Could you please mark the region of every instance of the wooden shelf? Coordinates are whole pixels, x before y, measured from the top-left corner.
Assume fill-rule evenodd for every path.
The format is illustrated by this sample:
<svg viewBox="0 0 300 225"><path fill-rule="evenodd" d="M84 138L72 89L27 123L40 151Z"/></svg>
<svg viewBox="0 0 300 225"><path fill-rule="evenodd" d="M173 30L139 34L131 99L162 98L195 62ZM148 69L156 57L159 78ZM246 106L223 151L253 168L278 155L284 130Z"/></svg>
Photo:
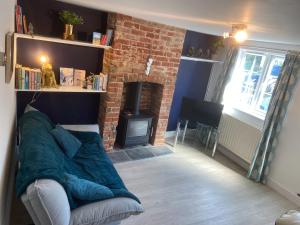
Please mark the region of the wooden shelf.
<svg viewBox="0 0 300 225"><path fill-rule="evenodd" d="M56 43L59 43L72 45L88 47L103 49L109 49L113 48L111 46L101 45L96 45L91 43L79 41L74 41L61 39L57 38L41 36L37 35L30 35L24 34L14 33L14 38L15 40L18 38L28 39L44 41Z"/></svg>
<svg viewBox="0 0 300 225"><path fill-rule="evenodd" d="M78 93L104 93L107 91L102 91L87 89L81 88L83 87L69 86L60 86L57 88L44 88L37 90L19 89L15 89L15 91L20 92L61 92Z"/></svg>
<svg viewBox="0 0 300 225"><path fill-rule="evenodd" d="M210 59L202 58L191 57L185 56L181 56L181 60L196 61L202 62L215 63L223 63L223 61L214 60Z"/></svg>

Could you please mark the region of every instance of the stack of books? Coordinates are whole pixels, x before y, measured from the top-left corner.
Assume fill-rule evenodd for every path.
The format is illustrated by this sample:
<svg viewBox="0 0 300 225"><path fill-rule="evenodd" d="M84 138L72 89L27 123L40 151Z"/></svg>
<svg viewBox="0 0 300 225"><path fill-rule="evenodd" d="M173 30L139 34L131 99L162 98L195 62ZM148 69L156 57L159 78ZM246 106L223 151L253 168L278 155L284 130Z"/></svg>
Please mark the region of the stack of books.
<svg viewBox="0 0 300 225"><path fill-rule="evenodd" d="M15 16L16 28L16 32L19 33L23 34L23 33L27 34L28 32L27 22L26 17L22 12L22 7L20 5L16 5L15 8Z"/></svg>
<svg viewBox="0 0 300 225"><path fill-rule="evenodd" d="M108 79L108 75L101 73L99 74L101 75L94 75L94 77L92 87L93 90L102 91L106 91Z"/></svg>
<svg viewBox="0 0 300 225"><path fill-rule="evenodd" d="M27 90L39 90L41 89L42 79L42 73L40 69L35 69L27 67L22 67L22 66L17 64L15 70L15 87L16 89Z"/></svg>

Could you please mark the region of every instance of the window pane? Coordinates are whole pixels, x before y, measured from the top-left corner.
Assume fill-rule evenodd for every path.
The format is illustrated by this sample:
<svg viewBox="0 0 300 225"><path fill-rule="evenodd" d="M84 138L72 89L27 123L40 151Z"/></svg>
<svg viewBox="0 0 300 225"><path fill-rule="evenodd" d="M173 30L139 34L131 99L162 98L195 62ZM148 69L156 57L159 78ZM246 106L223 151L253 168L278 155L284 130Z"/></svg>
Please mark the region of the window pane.
<svg viewBox="0 0 300 225"><path fill-rule="evenodd" d="M260 92L260 96L256 106L256 110L263 111L261 112L266 113L271 99L272 95L274 89L279 75L284 61L284 57L273 56L270 63L266 76L263 83L262 83Z"/></svg>
<svg viewBox="0 0 300 225"><path fill-rule="evenodd" d="M262 76L263 67L265 62L265 56L263 55L258 54L246 53L242 62L240 69L238 69L238 73L242 75L242 83L240 87L239 97L239 104L241 104L245 107L250 106L254 100L256 91L257 91L258 84Z"/></svg>

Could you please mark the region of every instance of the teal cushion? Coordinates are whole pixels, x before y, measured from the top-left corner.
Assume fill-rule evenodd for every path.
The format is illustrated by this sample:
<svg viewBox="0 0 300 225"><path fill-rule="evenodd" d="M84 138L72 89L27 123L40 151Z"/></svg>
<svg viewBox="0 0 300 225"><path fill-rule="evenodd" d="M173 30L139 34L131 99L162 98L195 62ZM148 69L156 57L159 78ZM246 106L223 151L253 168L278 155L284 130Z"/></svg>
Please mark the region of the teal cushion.
<svg viewBox="0 0 300 225"><path fill-rule="evenodd" d="M114 197L113 193L110 189L105 186L96 183L88 180L78 178L77 176L66 173L65 174L65 181L68 186L70 189L71 194L76 198L83 201L93 201L102 200Z"/></svg>
<svg viewBox="0 0 300 225"><path fill-rule="evenodd" d="M50 131L64 152L69 158L73 158L76 154L77 152L80 148L82 144L77 138L68 131L63 128L62 126L58 125L55 128Z"/></svg>

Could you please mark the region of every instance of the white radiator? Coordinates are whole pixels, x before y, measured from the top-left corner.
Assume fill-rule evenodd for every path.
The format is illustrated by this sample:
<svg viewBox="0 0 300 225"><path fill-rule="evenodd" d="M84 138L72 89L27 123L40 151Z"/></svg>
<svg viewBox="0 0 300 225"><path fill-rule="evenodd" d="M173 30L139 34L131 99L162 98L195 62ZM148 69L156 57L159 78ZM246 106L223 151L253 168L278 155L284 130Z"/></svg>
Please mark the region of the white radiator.
<svg viewBox="0 0 300 225"><path fill-rule="evenodd" d="M250 163L252 159L257 145L260 139L261 134L260 130L249 125L227 114L223 114L222 118L220 122L219 131L220 131L219 144L220 144L247 162Z"/></svg>

